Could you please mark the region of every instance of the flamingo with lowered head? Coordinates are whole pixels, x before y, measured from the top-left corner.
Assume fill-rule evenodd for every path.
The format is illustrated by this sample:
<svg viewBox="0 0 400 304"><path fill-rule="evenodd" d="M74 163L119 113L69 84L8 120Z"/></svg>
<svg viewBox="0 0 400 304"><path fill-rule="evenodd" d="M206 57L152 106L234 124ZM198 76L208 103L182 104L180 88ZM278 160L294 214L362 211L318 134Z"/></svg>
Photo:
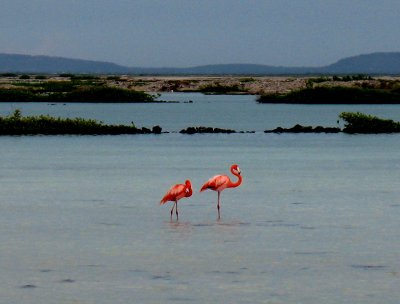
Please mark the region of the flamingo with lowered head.
<svg viewBox="0 0 400 304"><path fill-rule="evenodd" d="M220 219L220 194L224 189L238 187L242 182L242 178L240 169L238 165L234 164L235 165L232 165L230 169L231 173L237 177L239 178L236 182L232 182L230 179L227 175L217 175L211 178L204 184L200 190L200 192L204 191L205 190L210 189L218 192L218 200L217 205L218 215L218 219Z"/></svg>
<svg viewBox="0 0 400 304"><path fill-rule="evenodd" d="M184 184L177 184L171 187L164 196L160 202L160 205L164 204L168 201L172 201L174 202L173 206L171 210L171 218L172 220L173 211L175 206L176 217L178 220L178 208L177 204L179 199L186 197L190 197L192 194L192 188L190 180L186 180Z"/></svg>

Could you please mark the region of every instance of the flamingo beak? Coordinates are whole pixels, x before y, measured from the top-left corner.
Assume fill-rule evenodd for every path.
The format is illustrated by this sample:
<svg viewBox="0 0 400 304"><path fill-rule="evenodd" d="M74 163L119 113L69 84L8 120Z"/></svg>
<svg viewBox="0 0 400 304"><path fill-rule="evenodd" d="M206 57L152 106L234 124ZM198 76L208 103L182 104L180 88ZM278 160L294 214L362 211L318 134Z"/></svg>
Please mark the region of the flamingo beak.
<svg viewBox="0 0 400 304"><path fill-rule="evenodd" d="M241 171L239 167L237 169L238 174L240 175L241 173Z"/></svg>

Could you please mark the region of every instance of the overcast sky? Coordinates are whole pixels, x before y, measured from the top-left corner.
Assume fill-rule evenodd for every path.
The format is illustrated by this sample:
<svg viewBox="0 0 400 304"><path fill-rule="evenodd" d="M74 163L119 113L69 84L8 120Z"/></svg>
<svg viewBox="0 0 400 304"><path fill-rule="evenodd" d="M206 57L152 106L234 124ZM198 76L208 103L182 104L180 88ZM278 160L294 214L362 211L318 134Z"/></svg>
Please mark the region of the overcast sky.
<svg viewBox="0 0 400 304"><path fill-rule="evenodd" d="M0 0L0 53L12 53L57 56L107 61L129 66L162 67L187 67L207 64L228 63L253 63L280 66L320 66L332 63L344 57L367 53L400 51L400 0L124 0Z"/></svg>

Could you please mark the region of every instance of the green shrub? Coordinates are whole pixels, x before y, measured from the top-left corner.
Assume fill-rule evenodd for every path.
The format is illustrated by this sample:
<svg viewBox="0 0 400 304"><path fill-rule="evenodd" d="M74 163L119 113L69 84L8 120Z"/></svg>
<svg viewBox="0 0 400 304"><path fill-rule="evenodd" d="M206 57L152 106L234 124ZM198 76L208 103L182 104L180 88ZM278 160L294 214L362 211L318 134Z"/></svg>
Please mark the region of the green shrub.
<svg viewBox="0 0 400 304"><path fill-rule="evenodd" d="M347 82L349 81L366 80L373 80L373 78L371 76L363 74L358 74L356 75L345 75L341 77L336 75L335 74L332 78L332 80L337 81Z"/></svg>
<svg viewBox="0 0 400 304"><path fill-rule="evenodd" d="M74 77L76 75L68 73L67 73L66 73L59 74L59 77L70 78Z"/></svg>
<svg viewBox="0 0 400 304"><path fill-rule="evenodd" d="M156 98L151 95L143 92L99 85L83 85L74 81L49 81L49 82L30 84L17 84L25 87L21 88L0 88L0 102L126 102L154 102Z"/></svg>
<svg viewBox="0 0 400 304"><path fill-rule="evenodd" d="M309 88L298 90L283 94L276 93L263 95L258 98L258 102L263 103L283 103L306 104L400 104L400 93L396 91L387 90L355 88L343 87L338 86L336 87L323 87Z"/></svg>
<svg viewBox="0 0 400 304"><path fill-rule="evenodd" d="M110 80L119 81L121 79L120 76L109 76L105 79Z"/></svg>
<svg viewBox="0 0 400 304"><path fill-rule="evenodd" d="M0 102L30 102L35 100L40 101L41 101L41 97L36 95L29 91L24 89L0 89Z"/></svg>
<svg viewBox="0 0 400 304"><path fill-rule="evenodd" d="M120 125L106 125L99 121L90 119L76 118L56 118L46 115L22 117L20 109L16 109L12 115L5 117L0 117L0 135L10 135L45 134L50 135L73 134L125 134L134 134L161 133L161 128L157 126L153 128L153 131L146 128L138 129L132 122L132 126Z"/></svg>
<svg viewBox="0 0 400 304"><path fill-rule="evenodd" d="M321 83L325 82L330 81L333 79L329 77L318 77L316 78L310 78L306 80L306 87L309 88L313 88L313 84L316 83Z"/></svg>
<svg viewBox="0 0 400 304"><path fill-rule="evenodd" d="M80 88L69 93L65 94L64 98L66 102L150 102L154 101L152 95L132 90L110 87L89 87L87 88Z"/></svg>
<svg viewBox="0 0 400 304"><path fill-rule="evenodd" d="M4 73L0 74L0 76L5 77L17 77L17 74L13 73L6 72L8 73Z"/></svg>
<svg viewBox="0 0 400 304"><path fill-rule="evenodd" d="M71 78L71 80L96 80L100 79L100 77L92 75L72 75Z"/></svg>
<svg viewBox="0 0 400 304"><path fill-rule="evenodd" d="M240 82L245 83L250 83L255 81L256 80L252 77L247 77L239 79Z"/></svg>
<svg viewBox="0 0 400 304"><path fill-rule="evenodd" d="M365 114L358 112L343 112L338 116L345 121L345 126L342 132L351 133L387 133L400 132L400 123L389 119L382 119L375 116Z"/></svg>

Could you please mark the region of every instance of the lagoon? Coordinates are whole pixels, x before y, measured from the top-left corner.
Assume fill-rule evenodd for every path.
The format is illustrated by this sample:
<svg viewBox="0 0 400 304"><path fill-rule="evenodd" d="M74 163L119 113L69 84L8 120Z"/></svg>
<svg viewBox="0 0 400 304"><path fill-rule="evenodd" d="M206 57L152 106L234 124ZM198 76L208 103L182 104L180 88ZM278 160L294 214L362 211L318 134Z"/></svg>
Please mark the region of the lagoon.
<svg viewBox="0 0 400 304"><path fill-rule="evenodd" d="M279 126L290 127L296 123L314 125L335 126L338 112L355 110L400 121L400 106L328 106L258 105L251 96L219 96L167 94L161 98L194 102L192 103L141 105L68 104L64 105L24 104L0 104L2 115L19 107L25 115L49 114L56 116L93 118L109 123L136 123L139 127L158 124L171 133L159 135L81 136L0 136L0 194L0 233L1 255L0 293L3 303L317 303L397 303L399 296L400 266L398 262L400 201L399 173L400 165L400 135L294 134L263 134L263 130ZM239 188L225 190L221 197L221 220L217 221L216 192L198 193L202 183L214 174L227 172L233 162L240 164L244 180ZM194 187L193 197L179 201L180 218L178 222L169 218L170 205L159 206L158 201L173 183L182 182L189 177ZM199 125L257 131L253 134L220 134L184 135L175 132L192 125Z"/></svg>
<svg viewBox="0 0 400 304"><path fill-rule="evenodd" d="M111 104L107 103L69 103L65 104L61 103L48 104L44 103L0 103L0 114L4 116L13 113L15 109L21 109L23 116L47 114L51 116L58 116L71 118L80 117L100 120L107 124L125 124L130 125L133 121L137 127L151 127L155 125L160 125L164 131L173 132L178 132L183 129L192 126L199 126L216 127L241 131L254 131L261 132L267 129L273 129L279 126L289 128L296 124L317 126L318 125L336 127L339 114L343 112L361 112L388 119L400 120L400 105L300 105L278 104L260 104L256 102L257 97L252 95L205 95L198 93L165 93L161 95L160 100L171 101L180 101L180 103L155 103L151 104L139 103L128 104L124 103Z"/></svg>

